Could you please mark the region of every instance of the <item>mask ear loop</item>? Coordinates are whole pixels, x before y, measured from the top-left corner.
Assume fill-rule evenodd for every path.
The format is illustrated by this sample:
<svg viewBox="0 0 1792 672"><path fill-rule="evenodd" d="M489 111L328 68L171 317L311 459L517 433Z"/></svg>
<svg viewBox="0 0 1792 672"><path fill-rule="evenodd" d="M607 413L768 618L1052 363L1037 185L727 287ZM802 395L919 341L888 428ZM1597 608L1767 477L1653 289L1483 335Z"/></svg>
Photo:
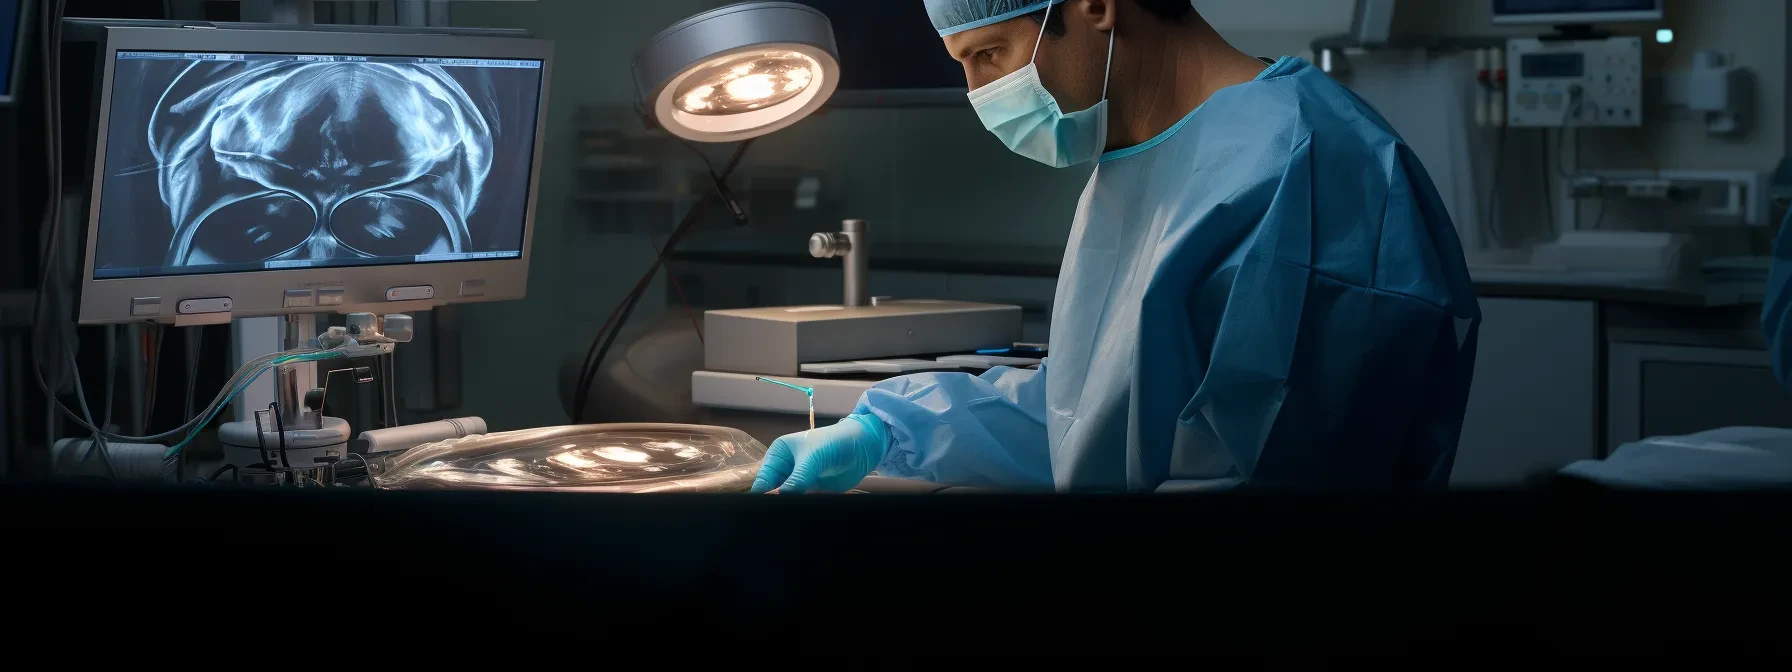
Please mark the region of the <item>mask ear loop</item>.
<svg viewBox="0 0 1792 672"><path fill-rule="evenodd" d="M1035 49L1032 56L1031 63L1036 63L1038 52L1043 43L1044 36L1048 25L1053 5L1048 3L1045 15L1041 22L1041 30L1037 39Z"/></svg>
<svg viewBox="0 0 1792 672"><path fill-rule="evenodd" d="M1102 98L1105 102L1108 98L1109 83L1111 80L1112 64L1112 60L1114 52L1115 39L1117 32L1117 28L1110 30L1110 43L1108 51L1107 60L1108 61L1104 75L1104 84Z"/></svg>
<svg viewBox="0 0 1792 672"><path fill-rule="evenodd" d="M1109 85L1111 81L1112 61L1117 33L1117 29L1110 31L1110 42L1107 57L1107 63L1104 74L1104 81L1102 97L1104 101L1108 99ZM1038 52L1043 43L1045 33L1048 26L1053 4L1048 4L1042 21L1041 30L1036 41L1035 49L1030 62L1036 64Z"/></svg>

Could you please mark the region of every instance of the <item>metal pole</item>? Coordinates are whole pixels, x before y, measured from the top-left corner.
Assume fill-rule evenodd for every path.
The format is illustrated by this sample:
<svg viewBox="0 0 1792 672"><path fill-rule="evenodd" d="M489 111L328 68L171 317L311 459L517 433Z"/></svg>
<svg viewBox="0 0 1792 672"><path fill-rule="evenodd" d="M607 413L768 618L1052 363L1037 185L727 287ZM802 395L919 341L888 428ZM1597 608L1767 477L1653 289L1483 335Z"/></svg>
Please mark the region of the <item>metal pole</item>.
<svg viewBox="0 0 1792 672"><path fill-rule="evenodd" d="M271 15L271 21L275 23L288 23L302 25L315 25L315 7L312 0L272 0Z"/></svg>
<svg viewBox="0 0 1792 672"><path fill-rule="evenodd" d="M450 4L448 0L430 0L430 6L428 20L428 25L434 27L446 27L451 26Z"/></svg>
<svg viewBox="0 0 1792 672"><path fill-rule="evenodd" d="M421 27L430 25L428 20L430 8L429 3L424 0L395 0L395 25L410 27Z"/></svg>
<svg viewBox="0 0 1792 672"><path fill-rule="evenodd" d="M305 394L317 387L317 365L314 361L281 365L277 370L277 392L283 422L288 428L305 429L321 429L321 413L304 407ZM316 336L316 315L312 314L285 315L284 324L285 328L283 350L291 350L303 347Z"/></svg>
<svg viewBox="0 0 1792 672"><path fill-rule="evenodd" d="M870 305L870 296L868 280L869 252L868 245L867 224L865 220L846 220L843 224L843 231L850 245L844 260L843 289L844 305L848 307L861 307Z"/></svg>

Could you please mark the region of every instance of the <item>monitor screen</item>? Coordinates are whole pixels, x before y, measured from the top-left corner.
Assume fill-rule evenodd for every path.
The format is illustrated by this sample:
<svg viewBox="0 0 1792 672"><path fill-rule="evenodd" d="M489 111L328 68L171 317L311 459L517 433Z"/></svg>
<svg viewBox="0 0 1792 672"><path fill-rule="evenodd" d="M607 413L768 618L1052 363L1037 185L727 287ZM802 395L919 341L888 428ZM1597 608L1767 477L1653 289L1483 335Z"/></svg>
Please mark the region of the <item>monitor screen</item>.
<svg viewBox="0 0 1792 672"><path fill-rule="evenodd" d="M1494 11L1496 15L1527 15L1545 19L1549 15L1577 15L1622 14L1631 15L1654 12L1660 9L1661 0L1494 0Z"/></svg>
<svg viewBox="0 0 1792 672"><path fill-rule="evenodd" d="M15 61L22 31L22 0L0 0L0 101L9 100L13 94Z"/></svg>
<svg viewBox="0 0 1792 672"><path fill-rule="evenodd" d="M114 62L94 257L95 280L288 269L511 259L522 257L543 69L543 61L314 54L119 51Z"/></svg>
<svg viewBox="0 0 1792 672"><path fill-rule="evenodd" d="M818 9L828 16L834 28L842 65L841 91L954 90L962 95L967 89L963 67L949 55L923 4L915 1L887 2L868 2L864 0L797 0L802 4Z"/></svg>

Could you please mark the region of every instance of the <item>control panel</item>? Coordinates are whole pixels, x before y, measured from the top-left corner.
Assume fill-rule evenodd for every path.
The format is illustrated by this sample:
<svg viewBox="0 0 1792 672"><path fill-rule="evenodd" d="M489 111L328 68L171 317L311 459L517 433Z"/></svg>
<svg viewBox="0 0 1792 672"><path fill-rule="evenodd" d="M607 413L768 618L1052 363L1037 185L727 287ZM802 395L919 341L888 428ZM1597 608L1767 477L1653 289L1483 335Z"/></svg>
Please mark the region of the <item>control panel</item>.
<svg viewBox="0 0 1792 672"><path fill-rule="evenodd" d="M1529 38L1510 40L1506 51L1508 78L1507 95L1509 124L1514 127L1639 127L1643 120L1642 93L1642 39L1638 37L1614 37L1594 40L1544 40Z"/></svg>

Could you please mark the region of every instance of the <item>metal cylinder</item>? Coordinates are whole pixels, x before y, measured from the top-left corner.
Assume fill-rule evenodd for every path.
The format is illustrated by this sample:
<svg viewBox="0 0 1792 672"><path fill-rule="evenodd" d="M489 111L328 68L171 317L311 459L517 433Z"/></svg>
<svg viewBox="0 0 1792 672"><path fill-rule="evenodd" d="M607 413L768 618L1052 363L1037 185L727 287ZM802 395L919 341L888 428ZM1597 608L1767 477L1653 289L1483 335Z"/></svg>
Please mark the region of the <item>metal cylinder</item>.
<svg viewBox="0 0 1792 672"><path fill-rule="evenodd" d="M317 364L313 362L300 362L281 365L276 370L276 392L281 411L281 422L288 429L320 429L322 424L321 413L307 408L304 403L305 394L318 386ZM285 331L282 346L283 350L291 350L306 346L316 335L316 316L312 314L286 315L284 325Z"/></svg>
<svg viewBox="0 0 1792 672"><path fill-rule="evenodd" d="M868 279L869 259L867 221L854 219L843 221L843 232L850 245L844 260L843 305L847 307L863 307L871 305Z"/></svg>

